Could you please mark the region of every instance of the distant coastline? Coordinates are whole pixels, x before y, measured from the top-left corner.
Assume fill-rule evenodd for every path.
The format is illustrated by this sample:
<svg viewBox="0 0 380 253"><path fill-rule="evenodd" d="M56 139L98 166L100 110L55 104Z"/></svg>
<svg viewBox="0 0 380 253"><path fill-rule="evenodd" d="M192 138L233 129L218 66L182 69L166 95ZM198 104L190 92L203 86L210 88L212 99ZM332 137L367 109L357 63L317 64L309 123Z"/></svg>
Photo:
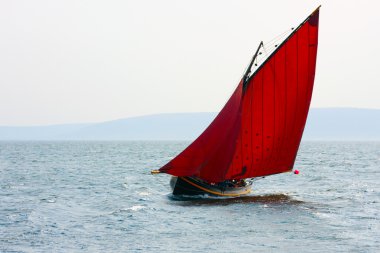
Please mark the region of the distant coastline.
<svg viewBox="0 0 380 253"><path fill-rule="evenodd" d="M0 140L4 141L17 140L194 140L209 124L213 120L217 113L211 112L200 112L198 113L171 113L150 115L89 124L70 124L43 126L27 126L23 127L5 126L0 126ZM331 108L311 108L309 115L303 138L303 140L326 140L349 141L380 141L380 109Z"/></svg>

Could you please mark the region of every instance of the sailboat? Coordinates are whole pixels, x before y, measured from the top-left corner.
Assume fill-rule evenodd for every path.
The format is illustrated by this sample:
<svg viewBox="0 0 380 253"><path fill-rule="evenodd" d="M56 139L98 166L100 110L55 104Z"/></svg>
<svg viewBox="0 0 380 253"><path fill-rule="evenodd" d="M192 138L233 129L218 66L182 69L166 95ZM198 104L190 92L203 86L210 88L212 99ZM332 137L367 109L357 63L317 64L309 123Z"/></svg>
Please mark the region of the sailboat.
<svg viewBox="0 0 380 253"><path fill-rule="evenodd" d="M319 6L297 28L292 28L280 42L260 43L236 89L223 108L212 122L200 136L178 155L158 170L151 171L152 174L165 173L172 175L170 182L174 195L194 195L207 194L213 196L226 196L233 197L248 194L251 190L253 180L270 175L292 171L304 129L312 96L315 74L318 42Z"/></svg>

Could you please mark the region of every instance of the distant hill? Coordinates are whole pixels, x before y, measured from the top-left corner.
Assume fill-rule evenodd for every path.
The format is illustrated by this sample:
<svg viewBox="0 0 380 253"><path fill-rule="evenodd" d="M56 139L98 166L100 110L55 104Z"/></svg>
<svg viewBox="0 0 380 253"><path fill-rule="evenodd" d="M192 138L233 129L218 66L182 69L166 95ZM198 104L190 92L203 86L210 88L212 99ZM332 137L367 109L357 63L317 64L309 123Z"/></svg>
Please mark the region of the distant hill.
<svg viewBox="0 0 380 253"><path fill-rule="evenodd" d="M23 127L0 126L0 140L193 140L206 128L216 115L216 113L174 113L172 114L161 114L129 118L90 124L77 124L45 126ZM372 109L332 108L313 108L310 112L303 139L306 140L380 140L380 110Z"/></svg>
<svg viewBox="0 0 380 253"><path fill-rule="evenodd" d="M380 140L380 109L365 109L343 108L321 108L319 109L311 109L309 115L304 134L304 139L311 140Z"/></svg>

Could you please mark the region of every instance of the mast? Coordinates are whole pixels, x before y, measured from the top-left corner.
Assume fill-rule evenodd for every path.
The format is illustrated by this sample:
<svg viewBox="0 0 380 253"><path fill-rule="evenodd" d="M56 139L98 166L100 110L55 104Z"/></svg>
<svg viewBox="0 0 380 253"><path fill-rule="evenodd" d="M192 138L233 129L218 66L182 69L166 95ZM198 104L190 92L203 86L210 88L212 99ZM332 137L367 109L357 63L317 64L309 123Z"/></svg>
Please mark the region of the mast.
<svg viewBox="0 0 380 253"><path fill-rule="evenodd" d="M263 45L263 41L261 41L254 55L253 56L251 61L242 79L243 81L243 90L245 90L248 82L249 76L250 72L251 74L251 69L255 60L256 60L258 54L260 49Z"/></svg>

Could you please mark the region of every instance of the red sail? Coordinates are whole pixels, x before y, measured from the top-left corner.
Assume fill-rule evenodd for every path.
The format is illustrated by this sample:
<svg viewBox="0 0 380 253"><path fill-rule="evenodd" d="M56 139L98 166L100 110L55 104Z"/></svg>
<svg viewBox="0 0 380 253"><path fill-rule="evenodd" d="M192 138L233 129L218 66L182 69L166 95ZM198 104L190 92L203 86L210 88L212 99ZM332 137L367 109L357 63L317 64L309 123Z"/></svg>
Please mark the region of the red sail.
<svg viewBox="0 0 380 253"><path fill-rule="evenodd" d="M225 106L208 128L189 146L180 154L160 169L160 172L168 173L177 176L195 176L210 182L219 182L228 179L240 179L274 174L288 171L292 169L301 139L308 112L312 94L315 73L318 37L318 28L319 10L317 9L277 48L249 79L243 92L243 79Z"/></svg>
<svg viewBox="0 0 380 253"><path fill-rule="evenodd" d="M250 79L242 101L242 123L232 162L225 177L227 179L237 179L263 176L290 171L293 167L305 125L311 100L315 74L318 38L318 27L319 11L317 10L287 39L279 47L254 74Z"/></svg>
<svg viewBox="0 0 380 253"><path fill-rule="evenodd" d="M185 150L158 171L178 176L195 176L211 182L215 182L224 181L225 174L231 162L234 153L235 143L239 133L241 122L241 116L240 112L241 108L242 92L242 81L236 89L222 110L206 130L189 146Z"/></svg>

